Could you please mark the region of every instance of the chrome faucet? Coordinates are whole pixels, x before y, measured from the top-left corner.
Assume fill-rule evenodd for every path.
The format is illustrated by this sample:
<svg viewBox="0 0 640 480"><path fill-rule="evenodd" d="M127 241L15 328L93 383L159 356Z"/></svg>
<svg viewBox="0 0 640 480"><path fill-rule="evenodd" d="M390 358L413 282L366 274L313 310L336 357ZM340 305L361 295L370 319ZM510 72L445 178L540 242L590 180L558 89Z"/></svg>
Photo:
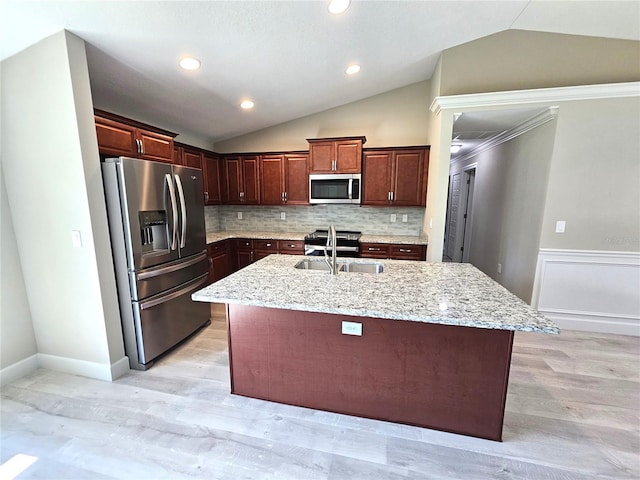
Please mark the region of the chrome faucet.
<svg viewBox="0 0 640 480"><path fill-rule="evenodd" d="M336 245L336 233L335 224L330 224L329 228L326 245L324 251L325 261L329 267L330 274L337 275L338 273L336 261L337 250ZM331 260L329 260L329 256L327 251L330 245L332 249Z"/></svg>

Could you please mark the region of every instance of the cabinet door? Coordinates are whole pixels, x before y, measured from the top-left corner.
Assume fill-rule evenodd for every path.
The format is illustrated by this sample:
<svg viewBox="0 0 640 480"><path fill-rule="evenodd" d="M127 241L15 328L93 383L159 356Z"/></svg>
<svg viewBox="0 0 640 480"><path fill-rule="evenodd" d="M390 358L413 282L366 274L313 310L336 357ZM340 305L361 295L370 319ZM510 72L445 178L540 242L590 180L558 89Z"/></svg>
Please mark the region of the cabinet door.
<svg viewBox="0 0 640 480"><path fill-rule="evenodd" d="M242 182L242 161L240 157L226 157L224 160L224 186L225 184L224 193L224 203L233 204L241 204L241 198L240 193L243 192Z"/></svg>
<svg viewBox="0 0 640 480"><path fill-rule="evenodd" d="M288 205L305 205L309 204L309 184L308 161L308 155L302 154L298 155L294 154L287 154L285 157L284 166L285 202Z"/></svg>
<svg viewBox="0 0 640 480"><path fill-rule="evenodd" d="M209 205L220 204L222 200L220 178L220 162L218 156L212 153L210 154L203 154L203 169L204 177L205 203Z"/></svg>
<svg viewBox="0 0 640 480"><path fill-rule="evenodd" d="M314 142L309 144L310 170L311 173L333 173L333 162L335 159L335 143L331 141L324 142Z"/></svg>
<svg viewBox="0 0 640 480"><path fill-rule="evenodd" d="M171 137L157 133L137 129L137 136L141 143L141 147L140 158L151 160L173 163L173 156L174 152L173 145L173 140Z"/></svg>
<svg viewBox="0 0 640 480"><path fill-rule="evenodd" d="M242 199L243 199L242 203L247 204L260 204L260 187L259 164L259 156L242 156L242 170L244 187Z"/></svg>
<svg viewBox="0 0 640 480"><path fill-rule="evenodd" d="M424 150L404 151L394 152L394 171L392 177L392 190L393 194L392 203L395 206L424 206L426 203L426 188L423 184L423 180L425 176Z"/></svg>
<svg viewBox="0 0 640 480"><path fill-rule="evenodd" d="M136 142L136 128L110 120L95 116L95 121L97 138L100 154L116 156L124 156L137 158L138 154L138 146Z"/></svg>
<svg viewBox="0 0 640 480"><path fill-rule="evenodd" d="M197 151L192 151L185 148L182 155L182 163L180 164L190 167L199 169L203 169L202 160L202 153Z"/></svg>
<svg viewBox="0 0 640 480"><path fill-rule="evenodd" d="M284 201L284 194L285 190L284 181L284 155L262 155L260 161L261 165L260 172L261 182L260 180L261 192L261 204L266 205L281 205Z"/></svg>
<svg viewBox="0 0 640 480"><path fill-rule="evenodd" d="M373 152L364 152L363 177L362 205L389 205L390 201L392 166L392 151L377 151Z"/></svg>
<svg viewBox="0 0 640 480"><path fill-rule="evenodd" d="M229 258L226 253L212 258L212 266L213 272L212 281L217 281L227 276L231 273L229 263Z"/></svg>
<svg viewBox="0 0 640 480"><path fill-rule="evenodd" d="M362 140L346 140L344 141L336 141L335 144L336 166L336 173L361 173L362 153Z"/></svg>

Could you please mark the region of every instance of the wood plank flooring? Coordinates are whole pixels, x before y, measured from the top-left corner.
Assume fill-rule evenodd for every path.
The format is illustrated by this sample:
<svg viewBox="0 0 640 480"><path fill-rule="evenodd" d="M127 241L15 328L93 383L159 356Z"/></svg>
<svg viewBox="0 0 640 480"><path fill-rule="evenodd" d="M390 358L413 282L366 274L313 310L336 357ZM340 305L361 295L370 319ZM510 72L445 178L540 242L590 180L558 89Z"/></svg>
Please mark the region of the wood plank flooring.
<svg viewBox="0 0 640 480"><path fill-rule="evenodd" d="M640 479L640 338L566 331L557 336L517 332L515 338L502 443L413 427L295 407L230 395L226 332L223 306L212 306L213 324L143 373L135 371L111 383L41 369L1 389L0 463L20 453L39 458L18 479L269 479L322 480L387 479Z"/></svg>

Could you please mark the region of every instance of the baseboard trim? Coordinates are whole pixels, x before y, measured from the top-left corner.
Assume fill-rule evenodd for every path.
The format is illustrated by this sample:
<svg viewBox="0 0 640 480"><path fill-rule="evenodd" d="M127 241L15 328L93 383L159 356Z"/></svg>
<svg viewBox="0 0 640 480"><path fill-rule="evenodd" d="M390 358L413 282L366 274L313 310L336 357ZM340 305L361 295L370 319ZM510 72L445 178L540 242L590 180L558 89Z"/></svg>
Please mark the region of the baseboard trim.
<svg viewBox="0 0 640 480"><path fill-rule="evenodd" d="M115 380L126 374L130 372L130 368L129 357L125 356L111 365L111 381Z"/></svg>
<svg viewBox="0 0 640 480"><path fill-rule="evenodd" d="M38 354L34 354L24 359L14 363L0 370L0 387L10 383L34 372L39 368Z"/></svg>
<svg viewBox="0 0 640 480"><path fill-rule="evenodd" d="M125 357L111 365L98 363L58 356L40 353L38 356L38 365L43 368L83 376L105 381L111 381L124 373L122 361L126 360L127 370L128 368L128 359Z"/></svg>

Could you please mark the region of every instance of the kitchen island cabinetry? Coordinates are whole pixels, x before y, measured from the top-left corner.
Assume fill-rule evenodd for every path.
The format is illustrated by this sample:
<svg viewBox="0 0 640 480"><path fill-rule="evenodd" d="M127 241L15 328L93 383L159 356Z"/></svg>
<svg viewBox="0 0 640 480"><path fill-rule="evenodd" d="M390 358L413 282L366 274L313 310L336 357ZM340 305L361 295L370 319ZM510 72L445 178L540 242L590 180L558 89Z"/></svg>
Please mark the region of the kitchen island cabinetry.
<svg viewBox="0 0 640 480"><path fill-rule="evenodd" d="M260 201L261 205L305 205L309 203L308 184L308 153L279 153L277 154L266 154L260 156L260 186L261 190Z"/></svg>
<svg viewBox="0 0 640 480"><path fill-rule="evenodd" d="M514 331L560 332L556 325L470 264L417 262L386 260L383 273L341 273L334 275L315 269L296 269L295 264L306 257L271 255L235 274L193 294L193 300L227 304L227 314L232 393L289 404L419 426L501 441Z"/></svg>
<svg viewBox="0 0 640 480"><path fill-rule="evenodd" d="M107 112L96 109L94 117L99 150L101 155L110 156L123 156L172 163L174 162L174 138L177 134L170 132Z"/></svg>
<svg viewBox="0 0 640 480"><path fill-rule="evenodd" d="M389 206L425 206L429 151L428 147L395 147L397 148L368 149L364 152L363 169L363 182L362 205Z"/></svg>
<svg viewBox="0 0 640 480"><path fill-rule="evenodd" d="M362 147L366 140L364 136L356 137L327 138L317 139L307 139L309 145L310 173L361 173L362 159Z"/></svg>
<svg viewBox="0 0 640 480"><path fill-rule="evenodd" d="M223 185L223 204L229 204L256 205L260 203L260 184L259 155L237 155L229 156L225 155L223 158L223 163L222 167L224 180Z"/></svg>
<svg viewBox="0 0 640 480"><path fill-rule="evenodd" d="M361 242L360 247L360 257L363 258L389 259L402 260L426 260L426 245L391 244L377 243L369 243Z"/></svg>

